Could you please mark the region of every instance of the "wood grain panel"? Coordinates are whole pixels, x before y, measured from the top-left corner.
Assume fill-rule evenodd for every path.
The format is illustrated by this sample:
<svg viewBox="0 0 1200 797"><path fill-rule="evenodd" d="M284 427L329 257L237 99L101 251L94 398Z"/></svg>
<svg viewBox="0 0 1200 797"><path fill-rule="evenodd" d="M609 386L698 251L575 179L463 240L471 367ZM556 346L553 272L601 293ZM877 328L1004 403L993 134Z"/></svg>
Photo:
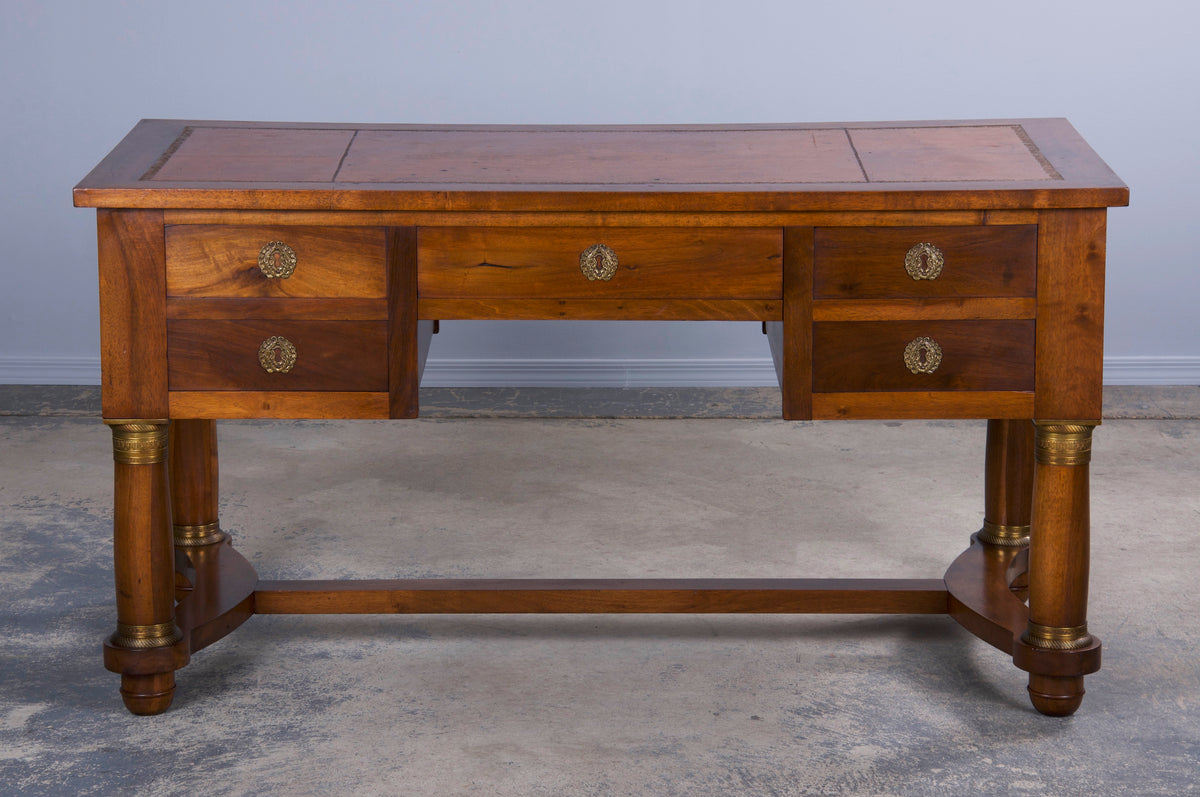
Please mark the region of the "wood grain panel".
<svg viewBox="0 0 1200 797"><path fill-rule="evenodd" d="M445 320L614 320L675 320L778 321L782 318L783 304L781 300L673 299L460 299L421 298L419 302L419 316L424 319Z"/></svg>
<svg viewBox="0 0 1200 797"><path fill-rule="evenodd" d="M813 318L817 321L927 320L1010 319L1033 319L1036 315L1036 300L1031 297L1014 298L893 299L889 300L845 300L829 299L815 301L813 307Z"/></svg>
<svg viewBox="0 0 1200 797"><path fill-rule="evenodd" d="M419 382L428 348L428 337L432 332L432 325L419 325L417 302L417 230L413 226L389 229L387 254L388 274L388 376L390 400L390 416L394 418L416 418L419 411Z"/></svg>
<svg viewBox="0 0 1200 797"><path fill-rule="evenodd" d="M319 227L272 225L173 225L166 229L167 287L171 296L212 297L383 298L386 294L385 244L384 230L377 227ZM257 266L260 248L271 241L283 241L296 252L297 264L294 273L288 278L267 278Z"/></svg>
<svg viewBox="0 0 1200 797"><path fill-rule="evenodd" d="M736 229L640 228L594 229L452 227L419 229L419 292L423 298L684 298L778 299L782 297L782 235L779 229ZM590 281L580 270L580 254L594 244L605 244L615 251L619 264L616 274L608 281Z"/></svg>
<svg viewBox="0 0 1200 797"><path fill-rule="evenodd" d="M838 393L873 391L936 391L947 390L1028 391L1034 389L1034 321L884 321L878 322L820 322L813 325L813 388L815 392ZM943 350L941 365L932 374L912 373L902 359L906 347L914 338L931 337Z"/></svg>
<svg viewBox="0 0 1200 797"><path fill-rule="evenodd" d="M327 299L305 298L296 299L274 298L210 298L168 297L166 304L167 318L174 319L240 320L249 318L263 320L384 320L387 316L387 305L384 299L335 298Z"/></svg>
<svg viewBox="0 0 1200 797"><path fill-rule="evenodd" d="M170 390L387 391L387 322L306 321L302 322L253 320L241 321L213 321L177 320L168 323L168 357ZM289 373L268 373L258 364L259 345L272 336L284 336L296 347L297 357L294 368Z"/></svg>
<svg viewBox="0 0 1200 797"><path fill-rule="evenodd" d="M560 579L318 581L260 581L254 597L257 614L456 613L843 613L946 614L949 596L941 579Z"/></svg>
<svg viewBox="0 0 1200 797"><path fill-rule="evenodd" d="M841 393L820 393L813 396L813 418L818 419L934 419L967 418L990 419L1028 419L1033 412L1034 396L1032 392L953 391L936 392L906 391L902 392Z"/></svg>
<svg viewBox="0 0 1200 797"><path fill-rule="evenodd" d="M765 328L782 394L782 416L789 420L806 420L812 418L812 319L813 307L811 291L813 260L813 229L806 227L790 227L784 229L784 283L785 303L782 324L767 324Z"/></svg>
<svg viewBox="0 0 1200 797"><path fill-rule="evenodd" d="M1106 214L1103 210L1048 211L1042 219L1038 293L1038 314L1037 417L1043 419L1094 420L1101 418L1102 408L1104 287Z"/></svg>
<svg viewBox="0 0 1200 797"><path fill-rule="evenodd" d="M815 298L841 298L848 299L992 296L1033 296L1036 288L1037 225L1013 226L859 228L822 228L815 232L814 294ZM940 275L934 279L915 280L906 272L905 259L909 249L919 243L930 243L943 252L945 264Z"/></svg>
<svg viewBox="0 0 1200 797"><path fill-rule="evenodd" d="M775 212L690 212L612 212L600 213L581 211L554 213L553 226L572 227L716 227L731 228L796 226L863 227L888 226L942 226L1000 224L1036 224L1039 216L1036 210L866 211L810 212L781 209ZM550 222L544 212L502 211L455 211L261 210L167 210L164 217L167 224L245 224L299 226L454 226L545 227Z"/></svg>
<svg viewBox="0 0 1200 797"><path fill-rule="evenodd" d="M252 419L254 418L290 419L385 419L389 417L388 392L284 391L171 391L170 396L170 413L173 418Z"/></svg>
<svg viewBox="0 0 1200 797"><path fill-rule="evenodd" d="M99 270L100 328L102 378L102 409L104 417L116 419L153 419L167 417L167 340L166 333L163 228L161 211L120 211L98 210L97 217Z"/></svg>

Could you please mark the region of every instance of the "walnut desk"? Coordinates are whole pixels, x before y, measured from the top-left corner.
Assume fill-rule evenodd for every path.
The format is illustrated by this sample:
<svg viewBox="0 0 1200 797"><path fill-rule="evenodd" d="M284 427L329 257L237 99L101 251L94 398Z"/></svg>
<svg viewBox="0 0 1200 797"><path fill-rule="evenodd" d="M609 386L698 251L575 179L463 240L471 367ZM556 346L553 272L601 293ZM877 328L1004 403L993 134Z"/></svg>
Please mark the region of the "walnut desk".
<svg viewBox="0 0 1200 797"><path fill-rule="evenodd" d="M1009 656L1028 676L1032 703L1042 713L1065 716L1079 707L1084 676L1100 666L1100 642L1086 629L1091 432L1100 419L1106 207L1128 204L1128 190L1064 119L863 124L637 127L447 127L143 121L74 189L75 205L98 208L103 414L112 431L115 466L114 544L117 624L103 651L129 710L148 715L166 710L188 658L257 613L728 612L945 613ZM922 580L762 579L261 581L218 526L216 424L220 418L412 418L418 415L418 385L435 319L761 320L777 367L786 419L987 418L983 525L942 578Z"/></svg>

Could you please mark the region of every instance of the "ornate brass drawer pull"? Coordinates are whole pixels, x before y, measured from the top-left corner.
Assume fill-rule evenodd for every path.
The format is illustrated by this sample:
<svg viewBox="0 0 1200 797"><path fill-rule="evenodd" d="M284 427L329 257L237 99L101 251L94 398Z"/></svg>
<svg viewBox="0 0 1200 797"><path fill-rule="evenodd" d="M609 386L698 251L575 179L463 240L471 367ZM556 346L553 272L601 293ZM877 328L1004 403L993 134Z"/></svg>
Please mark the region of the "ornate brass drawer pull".
<svg viewBox="0 0 1200 797"><path fill-rule="evenodd" d="M579 262L581 271L589 281L610 281L616 272L619 265L616 253L609 247L600 242L589 247L581 253Z"/></svg>
<svg viewBox="0 0 1200 797"><path fill-rule="evenodd" d="M286 338L279 336L272 336L265 340L261 345L258 352L259 362L262 368L268 373L288 373L295 365L297 358L297 351L295 346Z"/></svg>
<svg viewBox="0 0 1200 797"><path fill-rule="evenodd" d="M279 278L286 279L292 275L297 265L297 255L291 247L282 241L271 241L261 248L258 257L258 268L268 278L274 279Z"/></svg>
<svg viewBox="0 0 1200 797"><path fill-rule="evenodd" d="M941 347L932 339L928 337L918 337L910 342L904 350L903 359L907 368L914 374L933 374L938 368L942 360L943 354Z"/></svg>
<svg viewBox="0 0 1200 797"><path fill-rule="evenodd" d="M910 277L914 280L934 280L941 274L944 264L944 256L940 249L930 243L923 242L915 245L908 250L905 257L905 268Z"/></svg>

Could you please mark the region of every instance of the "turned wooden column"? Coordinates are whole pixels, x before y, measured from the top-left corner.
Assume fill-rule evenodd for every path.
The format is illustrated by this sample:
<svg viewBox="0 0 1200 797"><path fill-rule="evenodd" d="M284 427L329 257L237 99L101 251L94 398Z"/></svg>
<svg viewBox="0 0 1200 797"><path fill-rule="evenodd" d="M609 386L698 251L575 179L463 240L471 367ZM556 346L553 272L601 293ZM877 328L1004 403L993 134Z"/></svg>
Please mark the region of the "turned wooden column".
<svg viewBox="0 0 1200 797"><path fill-rule="evenodd" d="M988 421L986 444L985 473L985 509L983 527L976 537L981 543L1002 547L1022 547L1029 543L1033 485L1033 473L1034 425L1028 420L993 420Z"/></svg>
<svg viewBox="0 0 1200 797"><path fill-rule="evenodd" d="M1099 643L1088 633L1086 618L1089 569L1090 514L1089 509L1089 472L1092 432L1098 421L1036 421L1035 460L1031 544L1029 558L1029 623L1019 642L1037 651L1042 663L1030 667L1029 692L1034 706L1045 715L1064 716L1073 713L1081 703L1084 690L1082 668L1072 664L1073 654L1090 649L1098 652Z"/></svg>
<svg viewBox="0 0 1200 797"><path fill-rule="evenodd" d="M198 548L222 542L227 537L218 525L218 458L215 420L188 420L173 420L170 431L169 468L171 493L174 545L185 549Z"/></svg>
<svg viewBox="0 0 1200 797"><path fill-rule="evenodd" d="M112 430L114 463L114 564L117 612L117 630L105 643L105 666L122 675L121 694L127 709L136 714L158 714L170 705L174 691L174 670L187 662L187 646L176 623L173 574L174 554L169 521L170 505L167 474L168 421L164 420L105 420Z"/></svg>

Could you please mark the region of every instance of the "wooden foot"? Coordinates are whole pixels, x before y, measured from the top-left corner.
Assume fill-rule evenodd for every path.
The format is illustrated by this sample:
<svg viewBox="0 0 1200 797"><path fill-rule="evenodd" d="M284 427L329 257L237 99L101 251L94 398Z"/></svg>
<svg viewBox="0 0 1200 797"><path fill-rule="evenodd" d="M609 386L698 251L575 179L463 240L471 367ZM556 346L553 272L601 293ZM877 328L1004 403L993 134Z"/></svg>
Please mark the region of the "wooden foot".
<svg viewBox="0 0 1200 797"><path fill-rule="evenodd" d="M1080 707L1085 691L1083 685L1084 678L1080 676L1074 677L1053 677L1030 674L1028 690L1032 704L1041 713L1048 716L1061 717L1070 716Z"/></svg>
<svg viewBox="0 0 1200 797"><path fill-rule="evenodd" d="M175 680L173 671L159 674L141 676L135 675L122 675L120 693L125 706L134 715L155 715L165 712L172 702L175 689Z"/></svg>

